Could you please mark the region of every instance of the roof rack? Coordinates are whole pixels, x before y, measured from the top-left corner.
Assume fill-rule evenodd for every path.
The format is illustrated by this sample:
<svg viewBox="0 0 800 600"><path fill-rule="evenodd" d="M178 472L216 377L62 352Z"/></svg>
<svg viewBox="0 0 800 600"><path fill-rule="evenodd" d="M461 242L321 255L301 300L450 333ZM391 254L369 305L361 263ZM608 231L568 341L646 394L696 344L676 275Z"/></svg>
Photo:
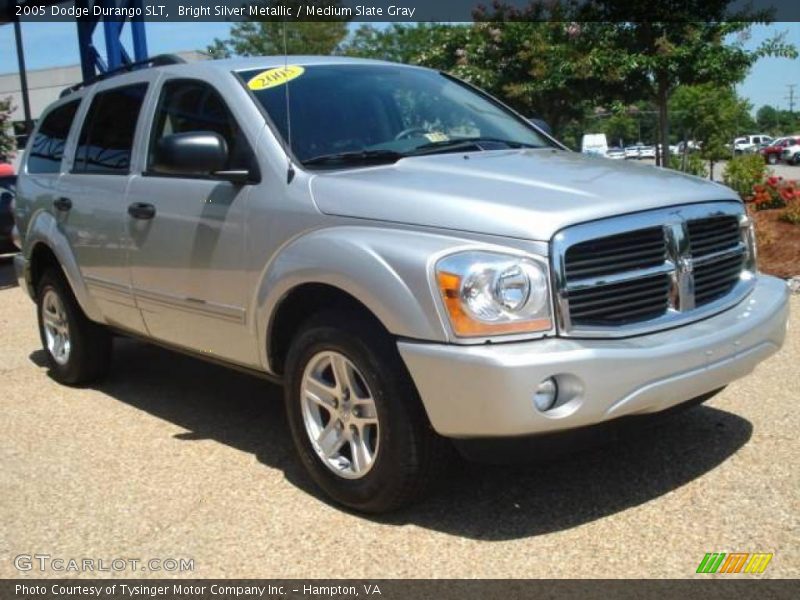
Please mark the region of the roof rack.
<svg viewBox="0 0 800 600"><path fill-rule="evenodd" d="M61 92L60 97L62 98L82 88L122 73L126 73L141 68L147 68L187 63L184 59L177 55L173 54L161 54L142 61L131 62L112 70L101 73L90 79L66 88Z"/></svg>

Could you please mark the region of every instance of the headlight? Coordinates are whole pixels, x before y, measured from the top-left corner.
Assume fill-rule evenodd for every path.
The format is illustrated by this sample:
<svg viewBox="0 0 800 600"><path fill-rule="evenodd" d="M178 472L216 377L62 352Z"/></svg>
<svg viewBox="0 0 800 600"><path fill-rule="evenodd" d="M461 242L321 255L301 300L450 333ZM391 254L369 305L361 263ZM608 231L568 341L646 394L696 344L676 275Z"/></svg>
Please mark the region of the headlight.
<svg viewBox="0 0 800 600"><path fill-rule="evenodd" d="M757 247L755 227L754 221L747 215L740 216L740 227L742 231L746 249L746 258L745 260L747 269L755 273L757 270Z"/></svg>
<svg viewBox="0 0 800 600"><path fill-rule="evenodd" d="M436 264L436 280L454 332L458 337L482 337L494 335L529 333L551 330L552 326L549 297L548 277L545 265L533 259L490 252L468 251L447 256Z"/></svg>

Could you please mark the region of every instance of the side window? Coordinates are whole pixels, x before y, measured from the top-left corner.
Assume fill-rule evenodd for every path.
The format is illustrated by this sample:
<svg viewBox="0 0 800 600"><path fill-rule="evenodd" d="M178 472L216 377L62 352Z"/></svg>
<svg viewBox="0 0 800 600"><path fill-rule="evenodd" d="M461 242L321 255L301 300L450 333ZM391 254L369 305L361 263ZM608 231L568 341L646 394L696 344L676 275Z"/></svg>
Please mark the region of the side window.
<svg viewBox="0 0 800 600"><path fill-rule="evenodd" d="M58 173L64 153L65 143L80 102L80 100L75 100L52 110L44 119L35 136L27 162L28 173Z"/></svg>
<svg viewBox="0 0 800 600"><path fill-rule="evenodd" d="M73 171L78 173L127 174L129 170L135 131L138 118L148 86L143 83L121 87L98 93L93 98L80 135Z"/></svg>
<svg viewBox="0 0 800 600"><path fill-rule="evenodd" d="M152 167L155 146L161 138L174 134L192 132L213 132L219 134L226 142L230 154L226 170L243 170L251 168L252 152L241 130L220 94L212 87L206 83L194 80L171 80L164 84L155 116L148 158L148 171L156 172Z"/></svg>

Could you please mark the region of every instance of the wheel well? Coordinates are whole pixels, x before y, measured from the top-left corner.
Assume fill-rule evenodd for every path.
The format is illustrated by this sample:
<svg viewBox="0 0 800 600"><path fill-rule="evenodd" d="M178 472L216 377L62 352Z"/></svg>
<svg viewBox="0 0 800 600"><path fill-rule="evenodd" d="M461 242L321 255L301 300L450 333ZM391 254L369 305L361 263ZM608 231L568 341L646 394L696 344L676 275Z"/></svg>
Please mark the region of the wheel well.
<svg viewBox="0 0 800 600"><path fill-rule="evenodd" d="M345 310L362 314L375 321L377 327L385 329L382 323L366 306L354 297L338 288L324 284L304 284L295 288L283 297L274 313L268 332L267 349L271 370L279 375L283 373L285 362L292 340L305 321L322 310Z"/></svg>
<svg viewBox="0 0 800 600"><path fill-rule="evenodd" d="M51 267L61 270L61 266L54 252L44 243L38 243L33 250L30 261L30 266L31 286L35 294L38 287L39 281L47 269Z"/></svg>

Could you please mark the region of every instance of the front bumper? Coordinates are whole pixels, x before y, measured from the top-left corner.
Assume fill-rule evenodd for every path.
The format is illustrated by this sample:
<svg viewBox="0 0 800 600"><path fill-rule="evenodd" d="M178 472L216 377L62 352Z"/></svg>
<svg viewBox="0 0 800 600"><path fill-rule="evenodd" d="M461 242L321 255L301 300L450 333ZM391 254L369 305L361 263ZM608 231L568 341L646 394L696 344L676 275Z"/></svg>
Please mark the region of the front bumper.
<svg viewBox="0 0 800 600"><path fill-rule="evenodd" d="M785 336L788 313L788 288L782 280L760 274L755 289L740 304L718 315L674 329L625 339L573 339L553 338L531 342L466 346L400 341L398 347L416 385L434 429L444 436L460 438L517 436L551 432L592 425L626 415L658 412L717 389L751 372L756 365L779 349ZM556 377L563 399L556 408L542 414L533 405L535 387L547 377Z"/></svg>

